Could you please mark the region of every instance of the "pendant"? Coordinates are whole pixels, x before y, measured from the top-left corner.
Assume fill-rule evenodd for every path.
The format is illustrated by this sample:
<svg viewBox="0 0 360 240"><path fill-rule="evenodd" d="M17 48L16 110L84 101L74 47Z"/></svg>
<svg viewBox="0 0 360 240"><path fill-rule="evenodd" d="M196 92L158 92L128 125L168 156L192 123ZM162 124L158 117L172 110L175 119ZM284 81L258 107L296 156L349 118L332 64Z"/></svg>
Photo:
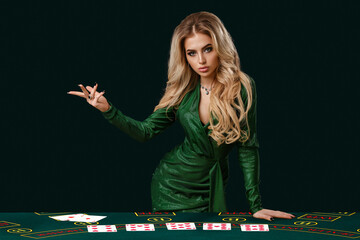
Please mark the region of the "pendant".
<svg viewBox="0 0 360 240"><path fill-rule="evenodd" d="M209 93L210 90L211 92L211 88L208 89L200 84L201 88L205 90L207 96Z"/></svg>

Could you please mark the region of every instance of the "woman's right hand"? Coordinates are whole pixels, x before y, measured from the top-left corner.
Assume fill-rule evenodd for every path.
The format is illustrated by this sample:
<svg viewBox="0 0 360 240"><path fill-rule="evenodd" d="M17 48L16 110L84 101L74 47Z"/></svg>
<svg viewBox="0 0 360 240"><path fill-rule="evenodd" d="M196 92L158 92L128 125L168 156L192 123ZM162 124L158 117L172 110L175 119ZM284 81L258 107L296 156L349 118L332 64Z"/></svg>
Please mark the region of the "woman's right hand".
<svg viewBox="0 0 360 240"><path fill-rule="evenodd" d="M96 91L98 86L97 82L94 87L86 86L86 88L81 84L77 85L81 88L82 92L76 91L69 91L68 94L69 94L85 98L88 103L102 112L109 110L110 106L108 102L104 96L105 91L99 92Z"/></svg>

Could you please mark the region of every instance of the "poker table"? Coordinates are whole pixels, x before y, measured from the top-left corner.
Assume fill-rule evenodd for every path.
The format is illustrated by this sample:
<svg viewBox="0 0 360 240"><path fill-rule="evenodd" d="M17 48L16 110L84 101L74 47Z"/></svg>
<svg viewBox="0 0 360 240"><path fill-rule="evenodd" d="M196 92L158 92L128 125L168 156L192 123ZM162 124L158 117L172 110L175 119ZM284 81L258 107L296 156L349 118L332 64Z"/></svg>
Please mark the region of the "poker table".
<svg viewBox="0 0 360 240"><path fill-rule="evenodd" d="M264 220L253 218L249 212L194 213L162 212L87 212L84 214L107 216L106 218L94 223L61 221L55 220L49 217L68 214L73 214L70 212L54 213L46 212L29 212L25 213L17 212L6 213L4 212L0 214L0 240L52 239L56 240L99 239L179 239L218 239L222 238L227 239L287 239L324 239L328 240L333 239L360 239L360 214L353 212L290 212L297 217L291 220L285 219L276 219L271 222ZM138 232L126 231L125 224L153 223L156 231ZM168 230L165 225L170 222L194 222L197 230ZM118 232L102 233L90 233L87 229L87 225L115 225ZM241 230L240 224L268 224L269 231L263 232L258 232L252 231L246 232ZM231 230L203 230L203 223L231 223Z"/></svg>

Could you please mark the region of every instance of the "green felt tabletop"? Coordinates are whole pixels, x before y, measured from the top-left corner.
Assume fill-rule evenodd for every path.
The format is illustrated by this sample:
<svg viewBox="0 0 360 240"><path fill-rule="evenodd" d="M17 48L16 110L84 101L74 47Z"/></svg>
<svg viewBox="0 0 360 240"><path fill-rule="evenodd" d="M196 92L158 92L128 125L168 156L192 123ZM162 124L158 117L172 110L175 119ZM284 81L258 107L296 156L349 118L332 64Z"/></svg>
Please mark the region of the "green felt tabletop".
<svg viewBox="0 0 360 240"><path fill-rule="evenodd" d="M218 239L222 238L233 239L302 239L360 239L360 214L353 212L291 212L297 217L291 220L285 219L276 219L271 222L253 218L249 212L193 213L157 212L159 213L147 212L85 212L89 215L95 215L108 216L98 222L92 223L61 221L54 220L49 216L54 216L79 213L80 212L65 212L61 213L39 212L29 212L25 213L15 212L7 213L0 213L0 240L25 239L39 239L70 240L84 239L88 240L93 239L139 239ZM150 223L155 225L155 231L147 232L134 232L126 231L125 225L133 223ZM194 222L197 230L167 230L166 222ZM116 225L117 232L111 233L89 233L87 230L87 225ZM240 227L241 224L268 224L269 228L269 232L243 232ZM231 223L231 231L219 230L215 231L203 230L203 223L226 223Z"/></svg>

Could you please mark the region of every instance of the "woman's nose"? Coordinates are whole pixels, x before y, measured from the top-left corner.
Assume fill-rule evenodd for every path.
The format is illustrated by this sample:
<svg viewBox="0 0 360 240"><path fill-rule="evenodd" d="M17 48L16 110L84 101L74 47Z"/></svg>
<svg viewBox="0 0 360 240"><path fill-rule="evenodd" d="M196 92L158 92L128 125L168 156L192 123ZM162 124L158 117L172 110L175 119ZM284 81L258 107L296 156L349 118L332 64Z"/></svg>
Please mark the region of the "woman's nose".
<svg viewBox="0 0 360 240"><path fill-rule="evenodd" d="M202 64L206 63L206 60L203 54L199 54L199 59L198 60L200 64Z"/></svg>

